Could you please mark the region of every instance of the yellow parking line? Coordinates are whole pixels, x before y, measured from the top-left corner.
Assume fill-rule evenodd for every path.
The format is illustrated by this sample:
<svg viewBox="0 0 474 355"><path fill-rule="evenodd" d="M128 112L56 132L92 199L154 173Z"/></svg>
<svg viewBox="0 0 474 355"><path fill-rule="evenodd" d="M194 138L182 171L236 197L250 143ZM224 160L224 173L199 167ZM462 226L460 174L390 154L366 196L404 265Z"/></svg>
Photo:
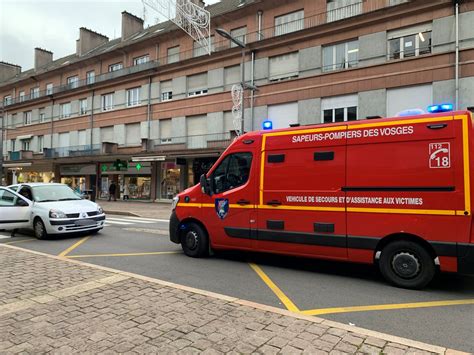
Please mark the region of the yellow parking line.
<svg viewBox="0 0 474 355"><path fill-rule="evenodd" d="M417 308L438 307L446 306L463 305L474 304L474 299L463 299L459 300L432 301L424 302L405 303L393 304L370 305L364 306L355 306L343 307L325 308L302 311L302 314L314 316L319 315L328 314L343 313L386 310L409 309Z"/></svg>
<svg viewBox="0 0 474 355"><path fill-rule="evenodd" d="M76 248L90 238L90 236L89 236L82 239L76 243L65 250L59 254L57 255L60 257L65 257L65 256Z"/></svg>
<svg viewBox="0 0 474 355"><path fill-rule="evenodd" d="M71 255L66 257L69 258L80 258L99 257L110 257L131 256L138 256L155 255L170 254L174 254L183 253L179 251L164 251L162 252L156 252L136 253L125 253L105 254L101 254L81 255Z"/></svg>
<svg viewBox="0 0 474 355"><path fill-rule="evenodd" d="M276 295L289 311L299 313L300 311L298 308L284 293L264 272L259 266L253 263L249 263L249 265L258 275L263 281L274 293Z"/></svg>
<svg viewBox="0 0 474 355"><path fill-rule="evenodd" d="M26 239L14 241L3 243L4 244L13 244L25 242L29 241L38 240L35 238L28 238L30 239Z"/></svg>

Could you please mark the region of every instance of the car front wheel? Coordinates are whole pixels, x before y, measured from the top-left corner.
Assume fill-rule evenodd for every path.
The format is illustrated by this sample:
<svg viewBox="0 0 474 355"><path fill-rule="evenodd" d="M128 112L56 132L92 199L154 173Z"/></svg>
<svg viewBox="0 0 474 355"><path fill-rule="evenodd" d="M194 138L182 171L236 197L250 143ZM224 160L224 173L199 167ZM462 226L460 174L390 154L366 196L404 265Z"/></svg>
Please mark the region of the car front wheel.
<svg viewBox="0 0 474 355"><path fill-rule="evenodd" d="M36 218L34 221L34 226L33 224L34 229L34 233L36 238L42 240L40 239L45 239L47 236L47 234L45 226L43 222L40 218Z"/></svg>
<svg viewBox="0 0 474 355"><path fill-rule="evenodd" d="M194 257L202 257L207 255L208 251L208 238L207 234L202 227L194 223L191 223L186 230L182 233L181 240L182 249L187 256Z"/></svg>

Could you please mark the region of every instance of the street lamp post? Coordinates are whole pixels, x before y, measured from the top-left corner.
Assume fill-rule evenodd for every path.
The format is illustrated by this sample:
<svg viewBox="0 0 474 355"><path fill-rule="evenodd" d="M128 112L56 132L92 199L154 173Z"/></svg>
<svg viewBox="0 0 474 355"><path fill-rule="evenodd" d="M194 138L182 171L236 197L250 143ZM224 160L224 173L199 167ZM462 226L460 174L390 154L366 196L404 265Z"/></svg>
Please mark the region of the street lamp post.
<svg viewBox="0 0 474 355"><path fill-rule="evenodd" d="M248 87L245 82L245 52L246 44L238 39L234 37L228 32L220 28L216 28L216 32L223 37L229 40L241 48L242 55L241 64L241 85L242 89L241 118L241 134L244 134L244 126L245 104L244 96L245 90Z"/></svg>

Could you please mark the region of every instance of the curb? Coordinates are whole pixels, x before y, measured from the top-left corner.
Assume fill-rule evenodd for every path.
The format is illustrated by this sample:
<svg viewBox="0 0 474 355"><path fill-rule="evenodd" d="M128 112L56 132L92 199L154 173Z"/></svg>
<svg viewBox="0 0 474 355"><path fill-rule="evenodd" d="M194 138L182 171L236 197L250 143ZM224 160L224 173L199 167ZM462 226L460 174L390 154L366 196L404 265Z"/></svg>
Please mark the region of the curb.
<svg viewBox="0 0 474 355"><path fill-rule="evenodd" d="M390 342L398 343L409 347L413 347L430 352L447 355L468 355L469 353L462 352L457 350L429 344L400 337L345 324L321 318L296 313L275 307L220 294L170 282L137 274L118 270L111 268L88 263L82 261L70 259L66 257L61 257L17 247L10 245L0 244L0 247L4 247L12 249L42 256L74 264L108 272L157 284L214 298L227 302L249 307L260 310L274 313L319 324L326 325L330 327L342 329L347 331L377 338Z"/></svg>

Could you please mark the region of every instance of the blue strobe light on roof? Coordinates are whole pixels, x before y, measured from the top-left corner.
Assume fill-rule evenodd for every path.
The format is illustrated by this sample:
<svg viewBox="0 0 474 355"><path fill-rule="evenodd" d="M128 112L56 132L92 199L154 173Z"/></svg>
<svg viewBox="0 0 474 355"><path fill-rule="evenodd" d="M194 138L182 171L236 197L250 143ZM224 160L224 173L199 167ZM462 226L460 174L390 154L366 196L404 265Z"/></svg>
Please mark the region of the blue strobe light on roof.
<svg viewBox="0 0 474 355"><path fill-rule="evenodd" d="M271 130L273 127L272 121L268 120L266 120L262 123L263 129L264 130Z"/></svg>
<svg viewBox="0 0 474 355"><path fill-rule="evenodd" d="M444 112L448 112L453 110L453 104L437 104L439 105L434 105L428 106L428 112L433 113Z"/></svg>

